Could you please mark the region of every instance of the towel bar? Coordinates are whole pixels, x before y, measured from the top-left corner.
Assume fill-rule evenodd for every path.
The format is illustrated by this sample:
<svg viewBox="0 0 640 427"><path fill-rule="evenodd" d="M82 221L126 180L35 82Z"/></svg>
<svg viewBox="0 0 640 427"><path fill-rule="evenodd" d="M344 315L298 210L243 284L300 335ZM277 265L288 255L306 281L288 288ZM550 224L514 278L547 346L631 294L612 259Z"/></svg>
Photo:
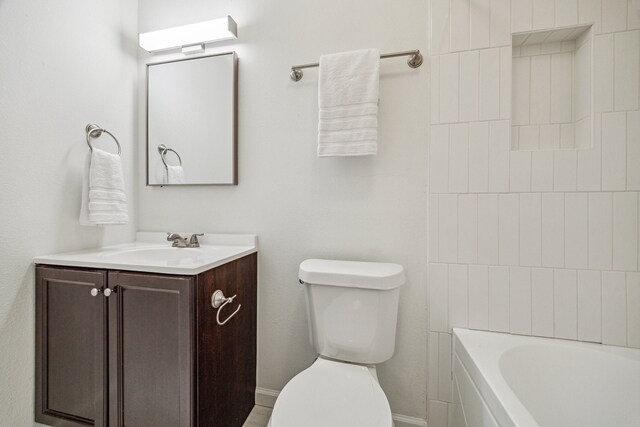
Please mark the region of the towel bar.
<svg viewBox="0 0 640 427"><path fill-rule="evenodd" d="M379 55L381 59L394 58L392 57L409 56L407 63L409 67L413 68L417 68L421 66L423 62L423 57L419 50L413 50L409 51L399 52ZM290 78L294 81L300 81L303 76L302 68L309 68L318 67L320 63L308 63L310 64L295 65L291 67Z"/></svg>
<svg viewBox="0 0 640 427"><path fill-rule="evenodd" d="M87 124L85 128L87 134L86 139L88 145L90 150L94 150L91 144L91 138L99 138L103 132L111 136L117 145L118 149L118 155L122 154L121 153L121 146L119 142L115 136L107 130L102 128L96 124Z"/></svg>

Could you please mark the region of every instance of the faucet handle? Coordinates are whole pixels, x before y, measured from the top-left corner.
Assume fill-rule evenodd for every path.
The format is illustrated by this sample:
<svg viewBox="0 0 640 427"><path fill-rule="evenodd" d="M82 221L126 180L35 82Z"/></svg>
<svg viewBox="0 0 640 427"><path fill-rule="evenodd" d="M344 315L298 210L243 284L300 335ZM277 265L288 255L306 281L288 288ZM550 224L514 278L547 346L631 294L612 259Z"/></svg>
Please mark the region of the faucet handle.
<svg viewBox="0 0 640 427"><path fill-rule="evenodd" d="M203 233L195 233L197 234L192 234L189 240L189 246L192 247L199 247L200 245L198 240L198 236L202 236L205 234Z"/></svg>
<svg viewBox="0 0 640 427"><path fill-rule="evenodd" d="M174 241L175 239L179 239L182 237L177 233L167 232L167 241Z"/></svg>

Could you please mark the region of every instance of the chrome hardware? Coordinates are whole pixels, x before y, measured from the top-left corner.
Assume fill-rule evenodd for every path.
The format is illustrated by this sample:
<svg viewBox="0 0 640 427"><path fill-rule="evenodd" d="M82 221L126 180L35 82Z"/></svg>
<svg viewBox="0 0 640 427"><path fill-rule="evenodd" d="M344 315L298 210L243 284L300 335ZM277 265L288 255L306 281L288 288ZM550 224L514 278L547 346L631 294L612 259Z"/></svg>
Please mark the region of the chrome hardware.
<svg viewBox="0 0 640 427"><path fill-rule="evenodd" d="M231 318L237 314L241 307L241 304L238 305L237 309L222 322L220 320L220 313L223 307L231 302L235 299L237 295L227 298L221 290L216 290L212 295L211 300L211 304L213 308L218 310L216 316L216 320L218 324L222 326L228 322Z"/></svg>
<svg viewBox="0 0 640 427"><path fill-rule="evenodd" d="M202 236L205 234L203 233L192 234L189 240L189 247L195 248L200 247L198 236Z"/></svg>
<svg viewBox="0 0 640 427"><path fill-rule="evenodd" d="M94 297L98 295L100 291L96 288L92 288L90 292L93 297L94 295Z"/></svg>
<svg viewBox="0 0 640 427"><path fill-rule="evenodd" d="M103 292L105 297L109 297L111 295L112 291L110 288L105 288Z"/></svg>
<svg viewBox="0 0 640 427"><path fill-rule="evenodd" d="M194 248L201 247L198 240L198 236L203 236L203 233L199 233L194 234L189 238L189 242L183 237L177 233L171 233L167 232L167 241L173 241L172 247L183 248Z"/></svg>
<svg viewBox="0 0 640 427"><path fill-rule="evenodd" d="M96 124L87 124L85 128L86 134L86 140L88 145L91 150L93 150L93 146L91 144L91 138L99 138L104 133L108 134L115 142L118 148L118 155L122 154L121 153L121 146L119 142L115 136L107 130L102 128Z"/></svg>
<svg viewBox="0 0 640 427"><path fill-rule="evenodd" d="M173 152L177 157L179 161L179 166L182 166L182 160L179 154L173 149L169 148L165 145L164 144L160 144L157 148L161 156L161 159L166 169L168 166L165 156L167 152Z"/></svg>

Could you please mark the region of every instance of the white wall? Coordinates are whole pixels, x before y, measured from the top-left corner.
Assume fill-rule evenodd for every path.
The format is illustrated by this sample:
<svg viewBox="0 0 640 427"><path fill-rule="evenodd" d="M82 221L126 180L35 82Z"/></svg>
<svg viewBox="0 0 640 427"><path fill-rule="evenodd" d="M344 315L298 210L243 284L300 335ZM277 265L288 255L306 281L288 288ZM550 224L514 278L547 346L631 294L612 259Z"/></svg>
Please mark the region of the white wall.
<svg viewBox="0 0 640 427"><path fill-rule="evenodd" d="M431 94L429 269L429 426L441 427L451 423L451 326L529 335L539 335L640 348L639 198L640 182L640 13L637 2L622 0L431 0L432 47ZM593 147L577 150L511 151L510 146L511 88L511 32L549 29L593 22L594 40L595 137ZM576 147L592 145L576 141Z"/></svg>
<svg viewBox="0 0 640 427"><path fill-rule="evenodd" d="M385 52L427 47L427 1L408 0L398 4L382 0L338 1L258 0L191 2L140 0L139 28L142 32L231 14L239 26L239 40L212 45L207 52L238 51L239 63L239 187L145 188L144 169L139 169L139 222L141 230L181 230L258 233L259 241L258 387L280 390L288 380L311 363L315 356L309 343L303 291L297 280L297 265L306 258L319 257L398 262L406 267L408 282L402 290L396 356L379 368L380 378L395 413L424 419L426 407L426 226L427 198L426 143L428 126L427 65L413 71L402 58L381 62L379 134L379 155L369 158L319 158L315 157L317 124L317 70L305 70L304 79L296 84L289 79L290 65L317 61L320 54L374 46ZM166 60L180 54L140 55L140 100L144 99L145 62ZM141 125L139 156L144 158L144 129ZM141 101L139 123L144 123L144 106Z"/></svg>
<svg viewBox="0 0 640 427"><path fill-rule="evenodd" d="M130 206L131 225L105 229L83 228L78 225L82 167L87 149L84 128L87 123L95 122L113 131L119 138L122 145L128 198L135 199L134 172L137 162L135 148L136 110L136 4L125 0L93 2L70 0L56 2L42 1L0 0L0 150L4 165L0 172L3 206L0 212L0 272L0 426L27 426L33 424L34 395L34 270L31 261L33 256L131 240L135 229L135 203Z"/></svg>

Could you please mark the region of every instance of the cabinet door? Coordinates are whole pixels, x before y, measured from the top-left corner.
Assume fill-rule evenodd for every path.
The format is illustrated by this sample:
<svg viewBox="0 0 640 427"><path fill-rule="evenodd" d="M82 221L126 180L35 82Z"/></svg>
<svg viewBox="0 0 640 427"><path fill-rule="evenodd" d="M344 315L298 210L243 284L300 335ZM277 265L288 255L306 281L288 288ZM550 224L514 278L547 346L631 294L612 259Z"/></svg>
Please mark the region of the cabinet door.
<svg viewBox="0 0 640 427"><path fill-rule="evenodd" d="M35 418L38 422L55 426L105 426L104 398L106 389L105 366L105 328L106 299L101 292L94 296L90 293L93 289L102 290L106 284L106 271L37 266L36 271L36 391Z"/></svg>
<svg viewBox="0 0 640 427"><path fill-rule="evenodd" d="M109 418L110 426L161 427L187 427L193 425L193 380L194 358L192 349L193 341L193 281L190 277L118 272L109 272L109 284L114 292L109 299L109 381L110 389Z"/></svg>

